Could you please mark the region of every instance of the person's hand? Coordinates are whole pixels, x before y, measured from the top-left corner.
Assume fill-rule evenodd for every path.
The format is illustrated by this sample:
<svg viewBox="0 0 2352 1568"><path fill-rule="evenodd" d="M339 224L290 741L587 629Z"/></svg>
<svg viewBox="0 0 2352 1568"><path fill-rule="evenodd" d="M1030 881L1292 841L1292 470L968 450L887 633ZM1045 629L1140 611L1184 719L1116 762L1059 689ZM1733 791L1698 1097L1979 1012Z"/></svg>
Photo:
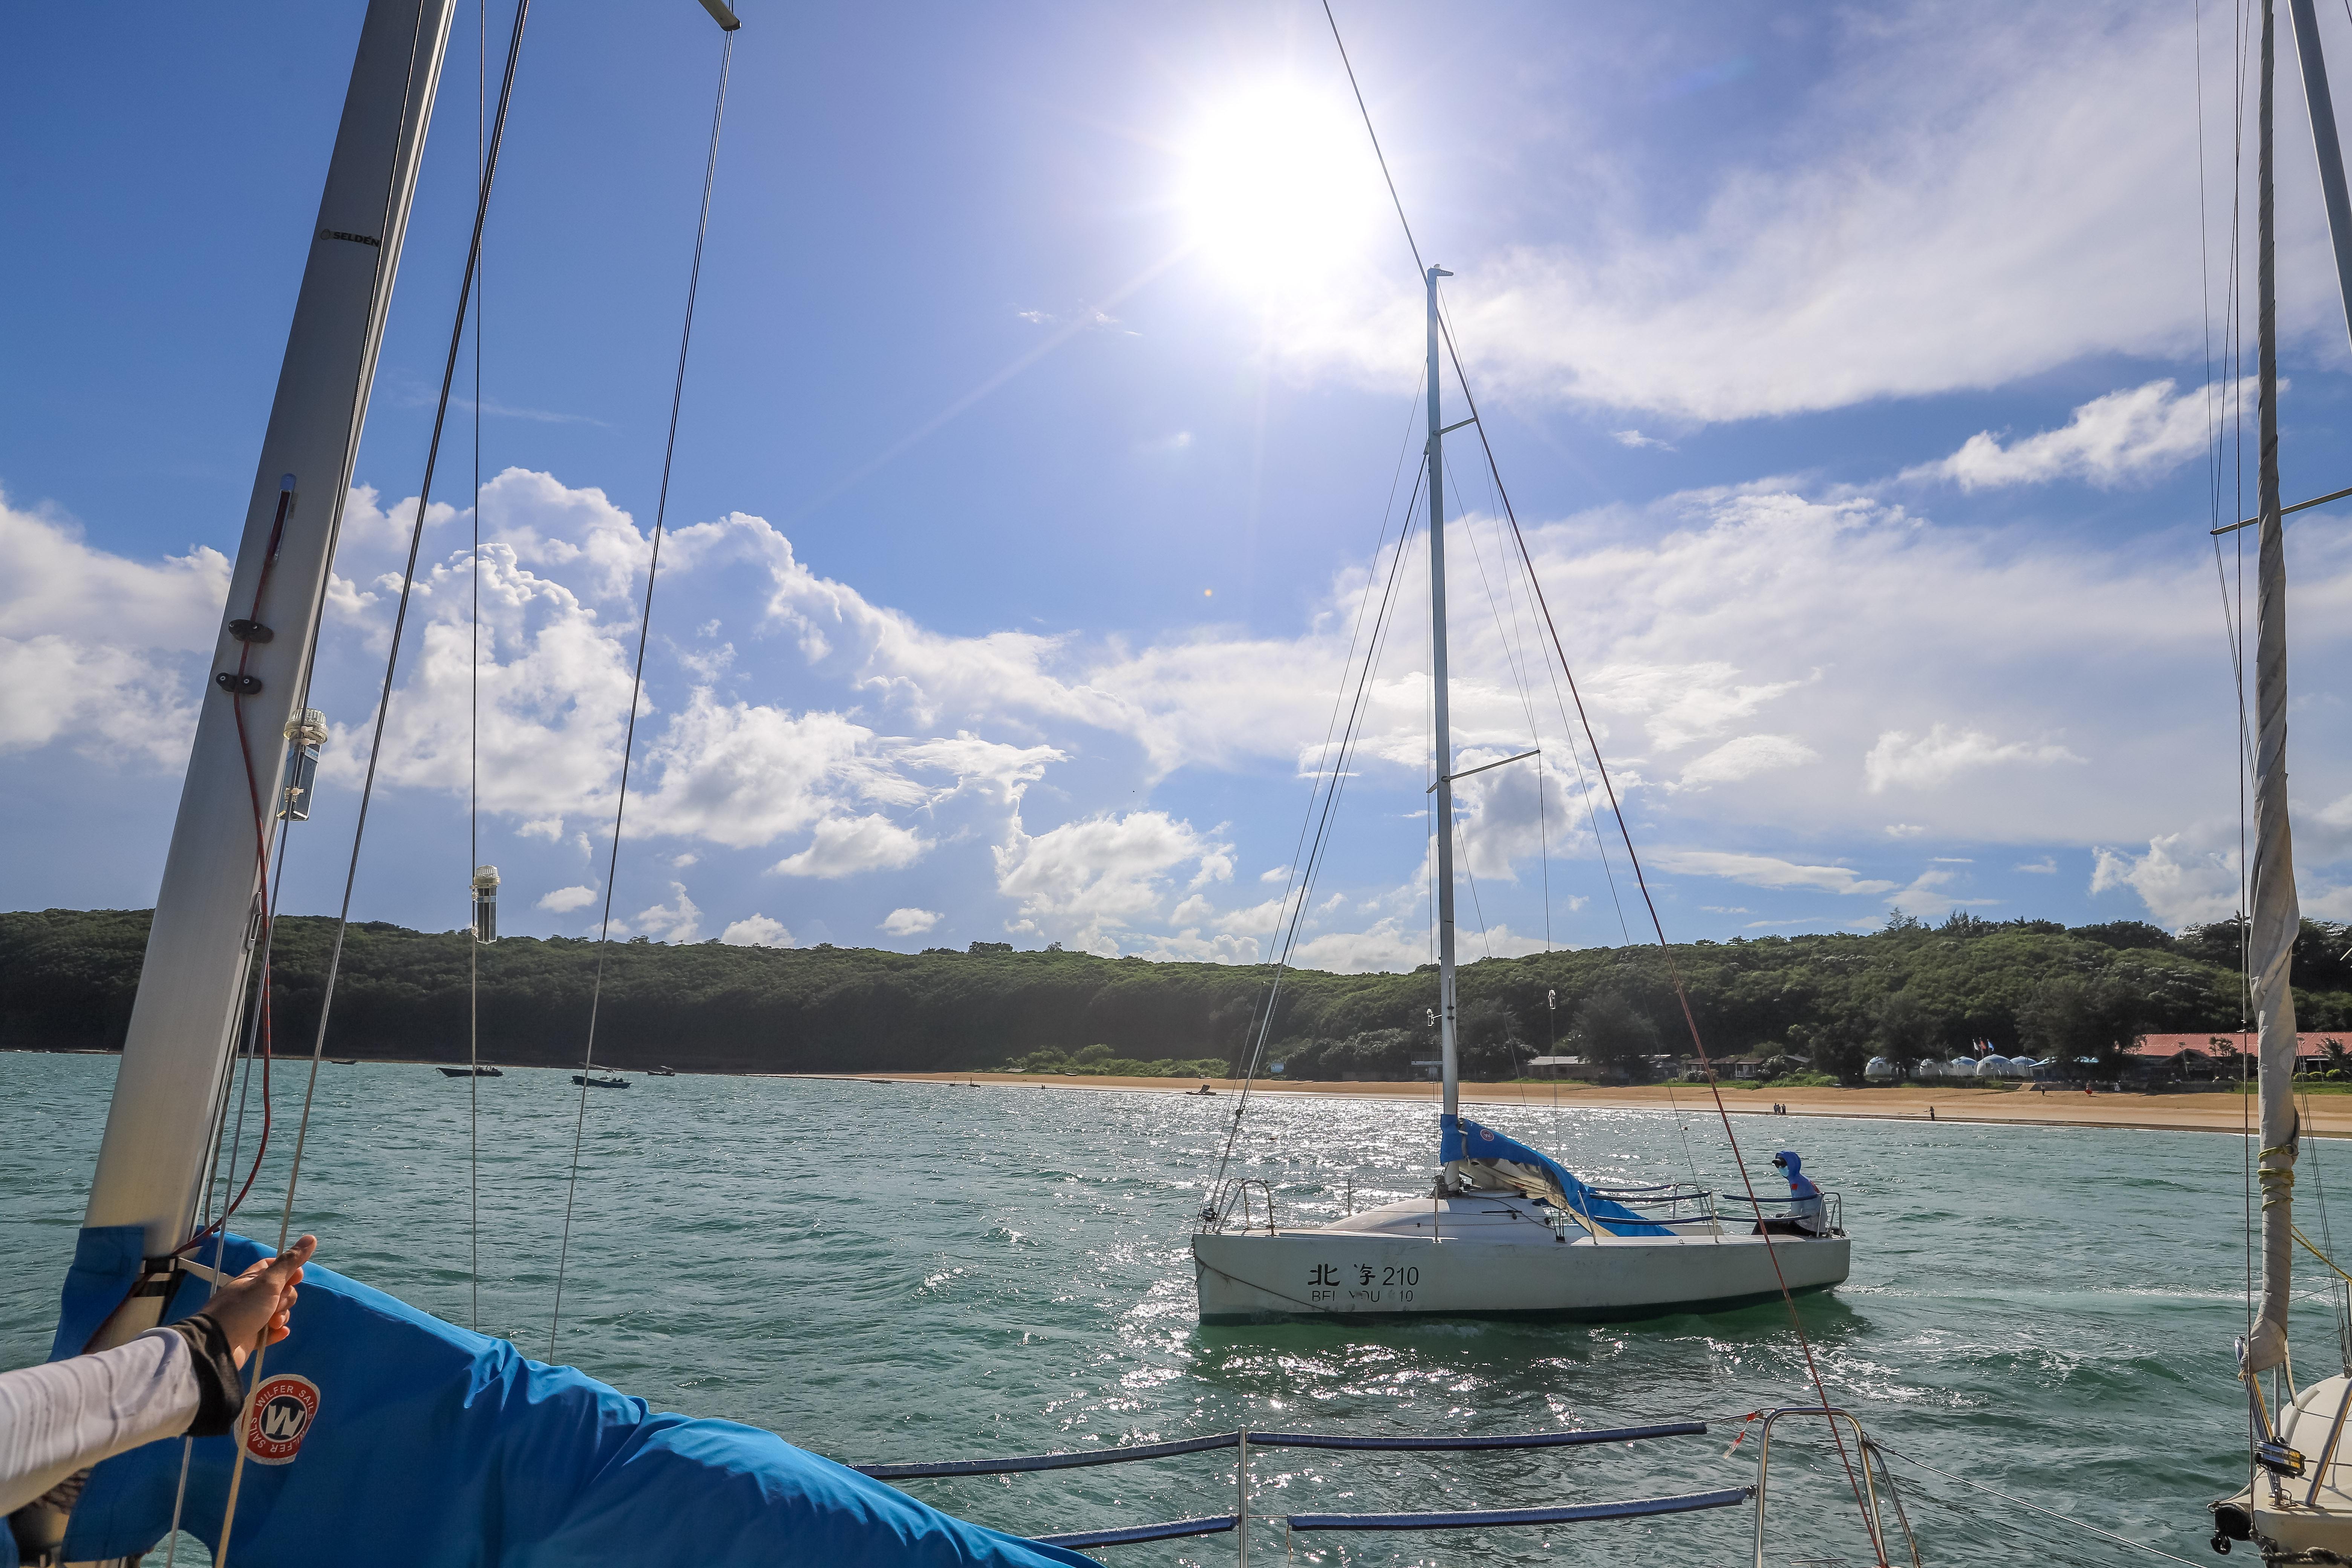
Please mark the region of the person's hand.
<svg viewBox="0 0 2352 1568"><path fill-rule="evenodd" d="M289 1333L288 1316L298 1294L295 1288L303 1276L303 1266L316 1250L316 1237L305 1234L277 1257L254 1263L234 1281L220 1287L204 1310L220 1325L229 1342L237 1364L242 1368L251 1350L259 1344L278 1342Z"/></svg>

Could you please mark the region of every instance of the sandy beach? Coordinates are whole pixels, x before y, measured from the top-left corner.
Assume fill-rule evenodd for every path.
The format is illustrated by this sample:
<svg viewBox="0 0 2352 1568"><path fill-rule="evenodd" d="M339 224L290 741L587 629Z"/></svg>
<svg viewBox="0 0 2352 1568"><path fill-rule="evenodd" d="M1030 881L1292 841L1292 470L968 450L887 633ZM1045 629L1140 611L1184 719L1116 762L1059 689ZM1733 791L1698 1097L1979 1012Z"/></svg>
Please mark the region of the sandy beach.
<svg viewBox="0 0 2352 1568"><path fill-rule="evenodd" d="M1725 1109L1738 1116L1771 1116L1776 1103L1791 1114L1927 1121L1931 1109L1938 1122L2241 1132L2252 1122L2252 1097L2223 1093L2126 1093L1918 1087L1875 1089L1816 1088L1766 1089L1724 1087ZM1680 1084L1605 1089L1562 1082L1559 1084L1463 1084L1461 1093L1465 1110L1483 1106L1543 1106L1713 1111L1712 1100L1706 1086ZM1042 1087L1075 1090L1121 1089L1167 1093L1196 1091L1204 1080L1223 1097L1239 1090L1237 1080L983 1073L876 1074L785 1075L859 1081ZM1260 1081L1253 1092L1286 1095L1307 1094L1435 1101L1433 1082L1291 1083ZM2320 1095L2304 1100L2305 1130L2310 1136L2352 1136L2352 1096Z"/></svg>

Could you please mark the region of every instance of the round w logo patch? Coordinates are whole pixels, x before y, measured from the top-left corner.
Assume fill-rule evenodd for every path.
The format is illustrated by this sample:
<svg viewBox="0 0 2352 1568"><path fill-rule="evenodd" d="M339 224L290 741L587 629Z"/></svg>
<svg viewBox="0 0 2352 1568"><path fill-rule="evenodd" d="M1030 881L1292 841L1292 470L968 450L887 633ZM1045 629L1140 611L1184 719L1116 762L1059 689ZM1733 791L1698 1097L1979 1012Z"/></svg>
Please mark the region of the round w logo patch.
<svg viewBox="0 0 2352 1568"><path fill-rule="evenodd" d="M278 1373L268 1377L254 1390L248 1401L243 1426L243 1443L248 1458L259 1464L282 1465L293 1461L315 1418L320 1400L319 1386L299 1374Z"/></svg>

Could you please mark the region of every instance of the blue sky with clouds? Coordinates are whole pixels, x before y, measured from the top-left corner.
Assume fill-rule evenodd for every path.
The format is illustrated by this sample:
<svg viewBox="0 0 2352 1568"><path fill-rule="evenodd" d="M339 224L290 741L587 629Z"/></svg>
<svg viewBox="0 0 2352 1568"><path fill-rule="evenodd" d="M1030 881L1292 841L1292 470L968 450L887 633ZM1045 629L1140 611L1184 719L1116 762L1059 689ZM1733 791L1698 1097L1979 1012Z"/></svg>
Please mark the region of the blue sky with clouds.
<svg viewBox="0 0 2352 1568"><path fill-rule="evenodd" d="M1338 12L1423 249L1454 270L1449 306L1493 443L1675 937L1876 926L1892 910L2192 921L2233 907L2237 831L2230 660L2207 526L2239 507L2234 454L2210 461L2231 244L2231 18L2138 8L1425 7L1346 0ZM615 905L622 927L662 938L956 946L978 939L1232 960L1266 952L1316 756L1417 407L1418 290L1318 5L784 7L744 5ZM16 6L0 25L4 341L0 427L0 900L13 907L144 904L152 895L361 12L346 5L153 12L99 50L71 14ZM536 11L488 241L481 432L483 856L504 870L509 931L593 930L718 40L692 0ZM1457 445L1453 602L1465 763L1543 745L1547 769L1504 769L1463 785L1465 956L1621 940L1622 860L1603 863L1475 448ZM289 850L289 908L331 909L470 211L477 56L473 13L459 17L343 536L315 700L337 725L320 812ZM470 404L438 484L358 910L432 929L465 919ZM1391 968L1427 958L1425 635L1408 609L1382 644L1361 760L1307 929L1308 962ZM2352 917L2352 755L2341 691L2352 548L2340 509L2294 522L2294 784L2305 909ZM2285 482L2292 499L2346 485L2352 385L2297 88L2282 90Z"/></svg>

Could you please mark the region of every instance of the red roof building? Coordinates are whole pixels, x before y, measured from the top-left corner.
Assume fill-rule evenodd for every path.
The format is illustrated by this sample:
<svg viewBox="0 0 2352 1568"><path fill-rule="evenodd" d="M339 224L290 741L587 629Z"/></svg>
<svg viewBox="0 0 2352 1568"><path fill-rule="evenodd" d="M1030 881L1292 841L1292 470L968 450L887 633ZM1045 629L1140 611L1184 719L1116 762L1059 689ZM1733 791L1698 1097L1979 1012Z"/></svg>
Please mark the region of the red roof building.
<svg viewBox="0 0 2352 1568"><path fill-rule="evenodd" d="M2169 1061L2189 1050L2209 1057L2224 1057L2242 1051L2251 1055L2255 1048L2256 1037L2252 1031L2242 1034L2210 1032L2149 1035L2139 1037L2129 1053L2151 1061ZM2306 1062L2326 1058L2322 1042L2332 1038L2352 1050L2352 1031L2340 1032L2298 1032L2296 1059Z"/></svg>

